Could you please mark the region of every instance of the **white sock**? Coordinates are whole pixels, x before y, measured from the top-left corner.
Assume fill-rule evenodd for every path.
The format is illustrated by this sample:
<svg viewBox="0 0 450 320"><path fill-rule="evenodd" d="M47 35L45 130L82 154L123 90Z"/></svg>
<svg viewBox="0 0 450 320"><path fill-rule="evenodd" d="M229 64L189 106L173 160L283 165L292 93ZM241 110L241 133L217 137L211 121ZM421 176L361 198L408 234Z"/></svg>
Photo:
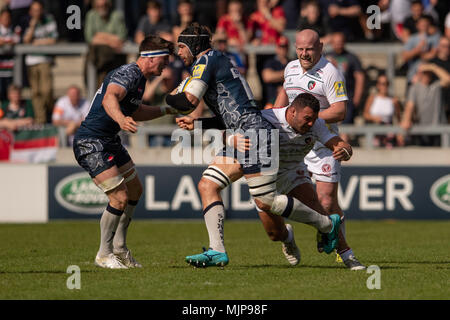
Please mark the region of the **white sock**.
<svg viewBox="0 0 450 320"><path fill-rule="evenodd" d="M284 212L280 215L286 218L313 226L321 232L326 233L330 232L332 228L332 224L331 219L327 216L321 214L307 206L297 199L289 196L282 195L278 195L276 201L274 201L275 206L272 206L272 210L275 209L275 213L280 210L280 204L283 208Z"/></svg>
<svg viewBox="0 0 450 320"><path fill-rule="evenodd" d="M99 251L98 254L100 256L106 256L113 252L113 239L123 212L122 210L115 209L108 204L107 208L104 211L101 218L100 223L101 238Z"/></svg>
<svg viewBox="0 0 450 320"><path fill-rule="evenodd" d="M225 252L224 241L224 222L225 212L223 203L220 201L216 201L207 206L203 212L204 214L204 218L209 237L209 247L214 250L221 252Z"/></svg>
<svg viewBox="0 0 450 320"><path fill-rule="evenodd" d="M114 252L124 252L128 251L126 244L127 231L133 215L137 205L137 201L132 201L130 200L127 205L121 217L114 237L113 244Z"/></svg>
<svg viewBox="0 0 450 320"><path fill-rule="evenodd" d="M346 249L344 252L339 253L339 254L341 257L343 261L345 261L349 259L350 255L353 255L353 252L351 248Z"/></svg>

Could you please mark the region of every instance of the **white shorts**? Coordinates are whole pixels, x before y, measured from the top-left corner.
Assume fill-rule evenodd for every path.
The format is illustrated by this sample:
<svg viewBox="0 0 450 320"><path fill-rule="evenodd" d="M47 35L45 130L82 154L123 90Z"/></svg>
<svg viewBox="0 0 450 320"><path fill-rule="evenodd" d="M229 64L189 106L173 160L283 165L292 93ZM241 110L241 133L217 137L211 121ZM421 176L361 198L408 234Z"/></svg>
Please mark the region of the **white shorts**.
<svg viewBox="0 0 450 320"><path fill-rule="evenodd" d="M341 163L333 158L331 150L325 147L323 147L316 150L311 150L306 156L304 160L309 170L312 174L312 178L317 181L328 182L335 183L340 181L341 171Z"/></svg>
<svg viewBox="0 0 450 320"><path fill-rule="evenodd" d="M283 170L282 167L278 173L277 180L277 192L280 194L287 194L296 187L302 184L307 183L313 184L310 178L307 167L304 163L300 163L297 167L291 169Z"/></svg>
<svg viewBox="0 0 450 320"><path fill-rule="evenodd" d="M282 170L284 169L280 168L277 177L277 194L284 194L286 195L297 186L307 183L312 184L307 167L304 163L300 163L299 165L294 168ZM258 212L262 212L261 211L253 201L255 207Z"/></svg>

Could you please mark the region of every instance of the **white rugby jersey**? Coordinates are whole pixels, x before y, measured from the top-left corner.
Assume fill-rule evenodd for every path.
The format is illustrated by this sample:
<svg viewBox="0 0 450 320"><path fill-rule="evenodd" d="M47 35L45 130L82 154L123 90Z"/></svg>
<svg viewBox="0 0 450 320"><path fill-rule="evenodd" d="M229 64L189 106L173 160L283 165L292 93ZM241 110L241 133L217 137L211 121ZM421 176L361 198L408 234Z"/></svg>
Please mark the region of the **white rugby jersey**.
<svg viewBox="0 0 450 320"><path fill-rule="evenodd" d="M341 72L330 62L322 56L316 65L311 69L304 72L298 59L292 61L285 67L284 76L284 81L283 86L289 100L290 105L295 97L301 93L307 92L315 96L319 101L321 110L327 109L332 104L336 102L348 100L346 91L344 78ZM338 128L336 123L326 125L336 134L338 134ZM315 150L323 145L316 145Z"/></svg>
<svg viewBox="0 0 450 320"><path fill-rule="evenodd" d="M267 109L261 111L264 118L271 122L274 127L279 130L279 172L291 169L296 167L303 162L304 158L310 151L313 147L315 142L319 141L324 144L336 135L336 134L330 131L323 119L317 119L314 124L308 132L304 134L297 133L287 122L285 114L288 107L284 107L282 108Z"/></svg>

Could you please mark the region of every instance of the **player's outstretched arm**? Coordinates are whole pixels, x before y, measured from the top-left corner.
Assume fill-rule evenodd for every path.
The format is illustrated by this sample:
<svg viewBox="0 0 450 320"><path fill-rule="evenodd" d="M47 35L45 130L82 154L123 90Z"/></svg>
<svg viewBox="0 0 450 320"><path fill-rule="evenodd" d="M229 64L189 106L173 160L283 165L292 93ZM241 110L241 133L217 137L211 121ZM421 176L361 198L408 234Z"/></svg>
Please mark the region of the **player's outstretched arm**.
<svg viewBox="0 0 450 320"><path fill-rule="evenodd" d="M331 150L333 151L333 156L336 160L341 161L348 161L351 157L353 153L352 148L348 143L343 140L338 136L335 136L326 142L325 145L327 147Z"/></svg>
<svg viewBox="0 0 450 320"><path fill-rule="evenodd" d="M183 129L189 130L193 130L194 128L194 121L200 121L202 125L202 129L206 130L209 129L217 129L222 130L226 129L223 123L218 117L200 118L194 118L190 116L185 116L176 119L176 122L179 127Z"/></svg>
<svg viewBox="0 0 450 320"><path fill-rule="evenodd" d="M174 115L179 113L176 109L166 106L156 107L158 106L151 106L143 104L141 104L137 110L133 113L132 118L136 121L146 121L155 119L163 116L169 114Z"/></svg>
<svg viewBox="0 0 450 320"><path fill-rule="evenodd" d="M170 106L182 112L187 112L192 110L196 108L200 102L200 99L193 95L188 92L183 92L179 93L166 95L166 103Z"/></svg>
<svg viewBox="0 0 450 320"><path fill-rule="evenodd" d="M114 121L118 123L121 129L133 133L137 133L137 125L133 118L123 114L120 108L120 101L124 98L126 94L126 90L122 86L112 83L107 86L107 88L103 99L102 104L106 112Z"/></svg>

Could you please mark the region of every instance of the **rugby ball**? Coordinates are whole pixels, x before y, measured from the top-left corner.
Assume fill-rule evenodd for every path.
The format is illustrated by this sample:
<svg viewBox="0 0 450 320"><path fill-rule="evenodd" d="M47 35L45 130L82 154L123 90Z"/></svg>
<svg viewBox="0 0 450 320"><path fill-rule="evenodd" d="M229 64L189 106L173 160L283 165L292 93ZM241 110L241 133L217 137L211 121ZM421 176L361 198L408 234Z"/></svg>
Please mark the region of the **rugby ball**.
<svg viewBox="0 0 450 320"><path fill-rule="evenodd" d="M177 93L181 93L184 92L188 83L191 79L191 77L188 77L181 81L177 88ZM188 115L189 114L196 109L194 108L186 111L184 111L178 110L179 113L184 115Z"/></svg>
<svg viewBox="0 0 450 320"><path fill-rule="evenodd" d="M191 77L186 77L185 79L181 81L177 88L177 93L180 93L185 91L186 86L189 81L190 81Z"/></svg>

